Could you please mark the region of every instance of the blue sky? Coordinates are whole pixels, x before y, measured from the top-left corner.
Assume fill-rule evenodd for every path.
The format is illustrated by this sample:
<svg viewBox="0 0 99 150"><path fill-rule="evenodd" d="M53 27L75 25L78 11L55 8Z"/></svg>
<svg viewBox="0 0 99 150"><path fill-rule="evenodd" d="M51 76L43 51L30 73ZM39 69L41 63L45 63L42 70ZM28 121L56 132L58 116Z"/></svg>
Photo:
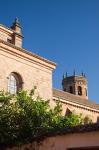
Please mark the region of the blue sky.
<svg viewBox="0 0 99 150"><path fill-rule="evenodd" d="M99 87L99 0L7 0L0 0L0 23L10 26L16 16L19 17L22 27L24 38L23 47L30 50L35 53L57 63L57 68L53 74L53 86L57 88L61 89L61 84L63 73L68 72L68 75L72 75L75 68L77 74L79 74L83 71L85 72L88 80L88 84L89 98L99 103L99 91L98 93Z"/></svg>

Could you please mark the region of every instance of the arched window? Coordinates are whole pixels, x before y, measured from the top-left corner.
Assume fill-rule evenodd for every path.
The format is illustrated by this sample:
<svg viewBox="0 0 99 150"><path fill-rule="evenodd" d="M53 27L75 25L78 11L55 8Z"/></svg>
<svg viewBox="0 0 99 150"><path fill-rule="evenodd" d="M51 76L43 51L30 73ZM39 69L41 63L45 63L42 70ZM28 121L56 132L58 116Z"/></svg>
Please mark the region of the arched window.
<svg viewBox="0 0 99 150"><path fill-rule="evenodd" d="M89 120L89 119L87 115L84 119L84 124L88 124Z"/></svg>
<svg viewBox="0 0 99 150"><path fill-rule="evenodd" d="M72 114L71 110L68 108L67 107L65 115L67 116L71 114Z"/></svg>
<svg viewBox="0 0 99 150"><path fill-rule="evenodd" d="M88 124L93 122L92 121L90 117L86 116L84 119L84 124Z"/></svg>
<svg viewBox="0 0 99 150"><path fill-rule="evenodd" d="M73 87L72 86L68 87L70 88L70 93L73 93Z"/></svg>
<svg viewBox="0 0 99 150"><path fill-rule="evenodd" d="M78 86L78 95L82 95L82 87L80 86Z"/></svg>
<svg viewBox="0 0 99 150"><path fill-rule="evenodd" d="M22 88L22 79L19 74L15 73L11 73L9 77L8 78L8 92L11 94L15 94L19 91L18 90Z"/></svg>

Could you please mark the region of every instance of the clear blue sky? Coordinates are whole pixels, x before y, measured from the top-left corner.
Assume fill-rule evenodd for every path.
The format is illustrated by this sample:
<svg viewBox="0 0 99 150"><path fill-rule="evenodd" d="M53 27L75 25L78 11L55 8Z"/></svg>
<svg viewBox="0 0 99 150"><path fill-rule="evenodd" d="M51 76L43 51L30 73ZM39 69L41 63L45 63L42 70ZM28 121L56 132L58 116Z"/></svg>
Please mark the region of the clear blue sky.
<svg viewBox="0 0 99 150"><path fill-rule="evenodd" d="M61 89L61 82L63 74L67 71L69 75L71 75L75 67L77 74L82 73L82 69L86 74L88 81L89 98L94 100L99 103L99 0L0 0L0 23L10 26L17 15L20 20L23 29L24 41L23 46L27 49L32 50L31 51L57 63L57 68L54 72L53 77L53 86Z"/></svg>

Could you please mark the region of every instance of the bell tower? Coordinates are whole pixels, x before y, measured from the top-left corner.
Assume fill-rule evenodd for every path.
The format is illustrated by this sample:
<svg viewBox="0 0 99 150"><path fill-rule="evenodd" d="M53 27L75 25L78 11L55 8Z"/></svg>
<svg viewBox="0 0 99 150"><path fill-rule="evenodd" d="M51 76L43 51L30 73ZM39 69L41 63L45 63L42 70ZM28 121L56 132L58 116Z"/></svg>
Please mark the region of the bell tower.
<svg viewBox="0 0 99 150"><path fill-rule="evenodd" d="M83 71L81 75L76 75L75 72L75 70L72 76L68 76L66 72L66 75L65 76L63 75L62 85L63 89L63 91L68 92L75 95L81 96L83 98L88 99L88 93L87 84L87 80L85 74L84 75Z"/></svg>

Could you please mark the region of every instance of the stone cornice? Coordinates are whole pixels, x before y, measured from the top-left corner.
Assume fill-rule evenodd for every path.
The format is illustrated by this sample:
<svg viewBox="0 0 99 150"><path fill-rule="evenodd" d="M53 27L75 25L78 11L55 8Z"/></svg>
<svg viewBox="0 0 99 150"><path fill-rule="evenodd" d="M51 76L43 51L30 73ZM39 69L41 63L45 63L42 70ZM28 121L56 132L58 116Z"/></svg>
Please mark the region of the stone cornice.
<svg viewBox="0 0 99 150"><path fill-rule="evenodd" d="M5 26L1 24L0 25L0 29L4 31L3 32L10 34L16 34L16 35L21 37L24 38L24 36L22 34L18 33L12 29Z"/></svg>
<svg viewBox="0 0 99 150"><path fill-rule="evenodd" d="M56 101L60 101L62 103L66 104L67 106L67 104L74 107L74 108L70 110L73 111L74 111L76 107L77 108L85 110L92 112L98 113L99 115L99 109L98 109L88 106L81 104L73 102L72 102L68 99L62 99L61 97L61 99L58 97L53 97L53 100Z"/></svg>
<svg viewBox="0 0 99 150"><path fill-rule="evenodd" d="M21 54L24 58L26 53L26 58L31 59L32 61L33 58L37 59L38 62L40 59L41 62L39 63L43 63L42 64L47 66L48 67L52 69L55 69L56 68L56 64L55 63L44 58L31 52L26 50L27 49L20 48L16 46L15 45L4 41L0 39L0 44L1 42L0 47L5 48L5 45L10 51L11 48L17 50L17 52L16 50L17 54L21 55L18 53L21 52ZM13 53L15 52L14 50Z"/></svg>
<svg viewBox="0 0 99 150"><path fill-rule="evenodd" d="M14 31L10 28L9 28L2 24L0 24L0 28L2 28L2 29L7 31L8 32L13 33Z"/></svg>

